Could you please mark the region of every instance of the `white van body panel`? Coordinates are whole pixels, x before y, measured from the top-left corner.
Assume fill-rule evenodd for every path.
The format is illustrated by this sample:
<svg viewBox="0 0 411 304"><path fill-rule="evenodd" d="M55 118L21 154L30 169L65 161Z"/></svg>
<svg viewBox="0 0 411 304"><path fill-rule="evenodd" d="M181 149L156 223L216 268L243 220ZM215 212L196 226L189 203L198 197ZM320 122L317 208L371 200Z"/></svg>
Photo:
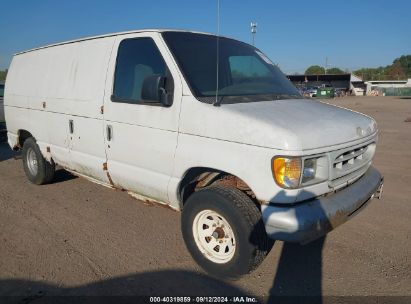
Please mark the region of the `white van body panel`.
<svg viewBox="0 0 411 304"><path fill-rule="evenodd" d="M338 144L344 144L376 133L376 125L373 119L365 115L323 103L315 100L301 99L289 100L251 102L247 103L227 104L220 107L213 107L203 103L193 102L188 102L183 108L180 132L189 134L263 147L287 151L302 151L327 147ZM358 127L364 130L365 134L357 134ZM197 116L191 114L201 112L201 115Z"/></svg>
<svg viewBox="0 0 411 304"><path fill-rule="evenodd" d="M23 53L14 57L7 80L6 103L6 113L8 125L8 132L16 136L19 130L27 130L35 137L40 148L46 158L52 157L55 162L71 170L85 173L108 183L108 178L102 167L106 157L104 149L103 124L103 117L101 113L108 62L111 54L114 38L110 37L101 39L60 45L31 52ZM73 133L68 132L70 119L73 123ZM12 146L18 144L14 142Z"/></svg>
<svg viewBox="0 0 411 304"><path fill-rule="evenodd" d="M43 110L43 102L46 102L47 111L68 114L77 114L93 116L92 104L101 104L104 88L108 59L112 48L113 38L105 38L97 40L90 40L79 43L64 44L31 52L23 53L14 57L7 80L7 95L6 106L12 102L13 106L39 110ZM75 109L79 102L87 102L89 106L82 106L79 111ZM23 96L26 98L9 100L13 96Z"/></svg>

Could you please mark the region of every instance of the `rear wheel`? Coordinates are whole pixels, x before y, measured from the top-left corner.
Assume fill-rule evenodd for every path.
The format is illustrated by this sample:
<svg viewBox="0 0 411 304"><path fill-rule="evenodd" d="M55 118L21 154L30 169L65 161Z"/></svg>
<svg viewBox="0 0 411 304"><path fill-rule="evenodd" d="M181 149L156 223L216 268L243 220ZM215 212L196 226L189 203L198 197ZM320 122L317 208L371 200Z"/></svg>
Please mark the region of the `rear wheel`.
<svg viewBox="0 0 411 304"><path fill-rule="evenodd" d="M30 137L25 140L23 146L22 155L24 170L28 179L33 183L38 185L45 184L51 182L54 176L55 169L55 165L53 161L49 162L44 158L34 138Z"/></svg>
<svg viewBox="0 0 411 304"><path fill-rule="evenodd" d="M248 196L238 189L219 185L215 185L196 192L190 196L184 207L182 215L182 232L187 248L196 262L205 270L211 274L218 277L235 278L252 271L262 262L272 246L272 241L267 237L259 209Z"/></svg>

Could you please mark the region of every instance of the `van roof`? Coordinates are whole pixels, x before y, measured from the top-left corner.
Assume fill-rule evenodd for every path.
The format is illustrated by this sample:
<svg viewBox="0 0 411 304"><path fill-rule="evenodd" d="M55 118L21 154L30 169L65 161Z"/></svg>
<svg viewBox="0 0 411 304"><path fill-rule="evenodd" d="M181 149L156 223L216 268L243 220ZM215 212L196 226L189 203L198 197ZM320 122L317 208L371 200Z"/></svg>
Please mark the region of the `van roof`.
<svg viewBox="0 0 411 304"><path fill-rule="evenodd" d="M186 32L193 33L210 35L214 35L214 34L203 32L192 31L177 29L143 29L139 30L135 30L120 32L112 33L101 35L86 37L81 38L53 44L48 45L31 49L19 52L14 54L14 55L18 55L38 50L52 47L67 44L79 42L83 41L96 39L108 37L124 35L133 33L152 32L166 32L171 31Z"/></svg>

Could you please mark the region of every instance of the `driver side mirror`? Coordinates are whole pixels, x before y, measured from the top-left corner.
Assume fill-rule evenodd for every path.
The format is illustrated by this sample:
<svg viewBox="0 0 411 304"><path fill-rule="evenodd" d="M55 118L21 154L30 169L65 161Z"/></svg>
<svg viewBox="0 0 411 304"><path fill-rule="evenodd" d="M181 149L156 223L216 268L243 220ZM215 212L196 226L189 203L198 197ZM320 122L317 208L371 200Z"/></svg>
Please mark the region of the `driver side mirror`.
<svg viewBox="0 0 411 304"><path fill-rule="evenodd" d="M159 103L164 106L168 107L172 105L172 97L166 92L165 86L167 78L163 76L159 75L153 75L145 78L143 82L141 94L143 101L148 104L154 104Z"/></svg>

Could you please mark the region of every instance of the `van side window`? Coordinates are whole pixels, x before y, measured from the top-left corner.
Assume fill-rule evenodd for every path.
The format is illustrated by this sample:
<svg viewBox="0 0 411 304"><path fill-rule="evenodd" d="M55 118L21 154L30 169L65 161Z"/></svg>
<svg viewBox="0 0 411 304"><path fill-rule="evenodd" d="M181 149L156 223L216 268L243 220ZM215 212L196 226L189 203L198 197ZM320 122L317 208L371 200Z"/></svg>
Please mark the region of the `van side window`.
<svg viewBox="0 0 411 304"><path fill-rule="evenodd" d="M119 46L117 58L114 82L114 87L112 101L117 102L140 104L144 103L141 97L142 86L145 78L154 75L160 75L166 77L166 89L172 97L173 85L173 79L154 41L150 38L136 38L134 39L126 39L121 42Z"/></svg>

